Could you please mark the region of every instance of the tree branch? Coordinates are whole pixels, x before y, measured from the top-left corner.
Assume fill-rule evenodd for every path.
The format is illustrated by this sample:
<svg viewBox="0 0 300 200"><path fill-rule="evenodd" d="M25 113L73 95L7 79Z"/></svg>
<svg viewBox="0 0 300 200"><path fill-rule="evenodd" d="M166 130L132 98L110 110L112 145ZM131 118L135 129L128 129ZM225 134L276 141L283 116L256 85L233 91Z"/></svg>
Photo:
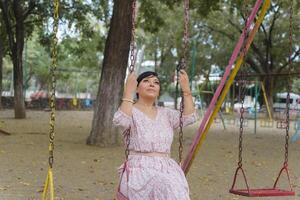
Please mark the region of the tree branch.
<svg viewBox="0 0 300 200"><path fill-rule="evenodd" d="M241 29L240 28L238 25L231 21L231 19L228 19L229 24L233 26L239 33L242 33L243 30Z"/></svg>
<svg viewBox="0 0 300 200"><path fill-rule="evenodd" d="M272 53L270 49L272 48L272 33L275 25L275 21L279 18L279 5L278 4L274 5L272 10L274 10L274 14L273 17L269 30L268 39L266 45L266 56L268 61L270 57L270 65L271 71L272 71L274 67L273 67L274 65ZM276 8L277 6L277 10L275 10Z"/></svg>
<svg viewBox="0 0 300 200"><path fill-rule="evenodd" d="M14 47L15 41L13 35L14 37L13 31L12 33L12 28L11 23L9 19L9 13L7 9L8 9L8 4L7 0L2 0L4 1L0 1L0 7L2 10L2 14L6 29L7 35L8 35L10 50L12 51Z"/></svg>
<svg viewBox="0 0 300 200"><path fill-rule="evenodd" d="M262 64L260 65L265 65L266 63L266 58L265 60L263 56L262 56L263 54L253 41L251 45L250 46L251 50L252 49L260 63Z"/></svg>
<svg viewBox="0 0 300 200"><path fill-rule="evenodd" d="M264 70L260 67L261 66L257 64L254 59L249 56L247 56L246 59L246 63L248 63L252 69L258 73L265 73Z"/></svg>
<svg viewBox="0 0 300 200"><path fill-rule="evenodd" d="M37 20L25 21L24 22L24 26L27 27L25 26L35 24L39 22L39 23L44 21L40 19L35 19Z"/></svg>
<svg viewBox="0 0 300 200"><path fill-rule="evenodd" d="M300 53L300 47L295 53L290 59L291 59L291 62L295 60L298 55L299 57ZM289 65L289 61L288 61L282 65L277 71L277 73L280 73L283 69Z"/></svg>
<svg viewBox="0 0 300 200"><path fill-rule="evenodd" d="M31 13L36 7L37 5L35 0L31 0L29 3L28 9L27 10L24 14L23 17L23 21L25 21L25 20Z"/></svg>
<svg viewBox="0 0 300 200"><path fill-rule="evenodd" d="M235 39L235 37L234 36L229 34L222 30L216 29L210 26L206 25L201 25L200 29L202 26L202 28L206 28L210 30L211 31L218 33L225 36L231 40L234 41Z"/></svg>

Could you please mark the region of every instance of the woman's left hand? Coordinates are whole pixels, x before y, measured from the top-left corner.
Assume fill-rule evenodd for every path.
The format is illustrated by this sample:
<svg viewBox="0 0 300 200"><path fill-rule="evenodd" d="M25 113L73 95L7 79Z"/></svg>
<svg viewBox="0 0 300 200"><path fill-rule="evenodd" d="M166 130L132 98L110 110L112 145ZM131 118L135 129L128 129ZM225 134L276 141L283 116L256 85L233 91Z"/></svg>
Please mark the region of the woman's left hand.
<svg viewBox="0 0 300 200"><path fill-rule="evenodd" d="M183 92L190 92L189 78L185 70L181 69L179 72L179 83Z"/></svg>

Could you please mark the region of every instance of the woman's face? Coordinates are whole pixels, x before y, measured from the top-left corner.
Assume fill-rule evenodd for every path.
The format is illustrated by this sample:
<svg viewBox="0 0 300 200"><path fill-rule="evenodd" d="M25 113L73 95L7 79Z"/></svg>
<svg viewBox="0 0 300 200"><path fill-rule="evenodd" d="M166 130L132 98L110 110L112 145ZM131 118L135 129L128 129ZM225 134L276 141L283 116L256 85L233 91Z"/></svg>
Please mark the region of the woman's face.
<svg viewBox="0 0 300 200"><path fill-rule="evenodd" d="M139 94L139 98L154 98L154 99L158 97L159 95L160 88L160 84L159 79L155 76L151 75L151 76L146 77L143 79L142 79L137 88L137 93Z"/></svg>

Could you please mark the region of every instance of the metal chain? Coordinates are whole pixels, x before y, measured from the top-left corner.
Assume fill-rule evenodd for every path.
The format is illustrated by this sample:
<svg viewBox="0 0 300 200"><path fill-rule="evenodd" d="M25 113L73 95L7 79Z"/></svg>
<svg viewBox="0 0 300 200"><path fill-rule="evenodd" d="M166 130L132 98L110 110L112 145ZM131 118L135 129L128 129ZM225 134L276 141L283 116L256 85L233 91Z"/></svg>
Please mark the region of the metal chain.
<svg viewBox="0 0 300 200"><path fill-rule="evenodd" d="M245 113L244 104L244 100L246 91L246 87L245 74L246 73L242 72L240 78L241 76L241 80L239 86L241 89L240 97L241 103L240 114L240 118L239 137L239 157L238 166L241 167L242 167L242 160L243 144L243 140L244 126L243 128L244 122L244 111ZM241 56L244 56L244 61L246 55L247 47L248 31L247 25L248 19L248 11L247 7L248 3L247 0L245 0L243 3L243 13L245 17L244 26L245 26L244 33L244 38L243 49L241 53Z"/></svg>
<svg viewBox="0 0 300 200"><path fill-rule="evenodd" d="M54 3L54 15L53 36L52 57L52 62L50 70L51 78L51 87L50 106L51 112L49 126L50 124L49 139L49 167L51 168L53 167L54 157L54 147L55 127L55 101L56 81L56 76L55 74L57 66L57 50L58 38L57 38L59 19L59 0L55 0Z"/></svg>
<svg viewBox="0 0 300 200"><path fill-rule="evenodd" d="M183 53L182 68L185 69L187 65L187 58L188 44L189 34L188 30L189 31L188 27L189 25L189 0L184 0L184 36L183 40L184 38L183 49Z"/></svg>
<svg viewBox="0 0 300 200"><path fill-rule="evenodd" d="M183 95L182 94L182 99L180 105L180 121L179 125L180 129L179 134L179 163L183 162L182 161L183 147L183 119L182 121L183 116L184 104L183 105L184 99Z"/></svg>
<svg viewBox="0 0 300 200"><path fill-rule="evenodd" d="M286 108L286 128L285 147L285 155L284 166L287 166L288 164L289 142L289 123L290 115L289 117L290 105L290 101L291 83L291 79L290 75L293 70L294 70L292 62L291 57L293 53L293 31L294 33L293 26L293 0L290 1L289 16L289 53L288 62L289 66L288 73L289 73L288 80L287 89Z"/></svg>
<svg viewBox="0 0 300 200"><path fill-rule="evenodd" d="M129 69L130 73L134 71L135 65L135 29L136 10L136 0L133 0L132 5L132 24L131 35L130 52L130 64ZM124 131L123 135L125 138L125 143L126 147L125 152L125 157L127 161L129 154L130 136L131 129L130 127Z"/></svg>
<svg viewBox="0 0 300 200"><path fill-rule="evenodd" d="M178 152L179 162L180 164L182 160L183 148L183 119L184 101L184 96L181 90L181 96L180 107L179 126L179 150ZM180 63L177 68L177 79L176 88L178 92L179 76L179 75L182 64ZM180 62L182 62L181 60Z"/></svg>
<svg viewBox="0 0 300 200"><path fill-rule="evenodd" d="M130 132L131 128L129 128L125 130L123 134L123 135L125 139L125 143L126 147L125 152L125 157L127 161L129 154L130 137Z"/></svg>
<svg viewBox="0 0 300 200"><path fill-rule="evenodd" d="M189 32L188 34L189 18L189 0L184 0L184 35L183 40L184 38L183 49L183 56L181 60L178 62L180 62L177 68L177 86L176 86L178 89L179 75L179 71L182 69L186 69L187 67L187 58L188 44ZM182 161L183 149L183 121L184 101L184 96L182 90L181 93L180 111L179 122L179 161L180 165Z"/></svg>
<svg viewBox="0 0 300 200"><path fill-rule="evenodd" d="M131 35L130 52L130 64L129 69L130 73L134 71L135 65L135 48L136 50L135 41L135 29L136 13L136 0L133 0L132 5L132 24Z"/></svg>

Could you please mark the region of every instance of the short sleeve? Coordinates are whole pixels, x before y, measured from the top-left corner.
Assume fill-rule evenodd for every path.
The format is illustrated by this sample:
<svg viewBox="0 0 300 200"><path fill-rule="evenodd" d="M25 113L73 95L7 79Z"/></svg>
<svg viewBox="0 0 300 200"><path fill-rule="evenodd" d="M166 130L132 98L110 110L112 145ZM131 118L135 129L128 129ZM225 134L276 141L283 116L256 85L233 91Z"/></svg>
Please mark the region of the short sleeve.
<svg viewBox="0 0 300 200"><path fill-rule="evenodd" d="M180 114L180 111L172 109L166 108L166 110L170 123L174 130L175 129L179 127ZM195 109L195 112L192 113L188 115L183 115L183 119L182 117L183 123L183 127L190 125L194 123L198 120L198 116Z"/></svg>
<svg viewBox="0 0 300 200"><path fill-rule="evenodd" d="M116 126L120 126L126 129L127 128L129 128L132 120L132 118L128 115L122 111L121 112L120 107L115 113L113 117L113 124Z"/></svg>

